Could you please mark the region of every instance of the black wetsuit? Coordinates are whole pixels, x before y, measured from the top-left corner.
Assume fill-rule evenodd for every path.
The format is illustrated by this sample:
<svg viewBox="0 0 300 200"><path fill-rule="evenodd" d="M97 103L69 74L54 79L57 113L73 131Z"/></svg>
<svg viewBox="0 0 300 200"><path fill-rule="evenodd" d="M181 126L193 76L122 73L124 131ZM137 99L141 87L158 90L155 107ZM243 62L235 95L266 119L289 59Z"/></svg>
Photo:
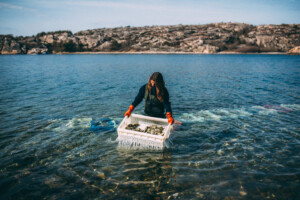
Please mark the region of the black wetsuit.
<svg viewBox="0 0 300 200"><path fill-rule="evenodd" d="M167 90L167 88L163 99L163 102L161 102L157 99L156 92L156 87L152 87L151 90L151 95L153 95L154 99L152 97L150 101L149 98L150 94L146 95L148 96L147 102L145 96L147 84L144 84L140 89L138 94L132 104L135 108L145 97L145 106L144 110L145 114L150 116L157 117L165 118L165 116L164 109L166 112L170 112L172 113L171 107L171 103L169 101L169 94Z"/></svg>

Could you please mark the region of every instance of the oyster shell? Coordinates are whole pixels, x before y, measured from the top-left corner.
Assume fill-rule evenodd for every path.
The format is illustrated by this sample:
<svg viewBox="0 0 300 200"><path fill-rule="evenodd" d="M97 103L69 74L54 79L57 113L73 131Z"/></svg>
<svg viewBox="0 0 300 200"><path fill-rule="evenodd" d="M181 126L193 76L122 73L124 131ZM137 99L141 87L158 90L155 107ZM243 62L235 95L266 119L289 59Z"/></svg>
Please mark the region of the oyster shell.
<svg viewBox="0 0 300 200"><path fill-rule="evenodd" d="M142 132L155 135L164 135L164 127L156 125L146 126L146 128L144 130L138 127L141 125L137 123L135 124L128 124L125 129L130 130L139 131L137 132Z"/></svg>
<svg viewBox="0 0 300 200"><path fill-rule="evenodd" d="M128 124L126 128L124 129L131 130L136 130L139 126L138 122L137 124Z"/></svg>
<svg viewBox="0 0 300 200"><path fill-rule="evenodd" d="M164 127L159 127L156 125L150 125L152 126L147 126L144 131L146 133L152 134L155 135L163 135L163 133Z"/></svg>

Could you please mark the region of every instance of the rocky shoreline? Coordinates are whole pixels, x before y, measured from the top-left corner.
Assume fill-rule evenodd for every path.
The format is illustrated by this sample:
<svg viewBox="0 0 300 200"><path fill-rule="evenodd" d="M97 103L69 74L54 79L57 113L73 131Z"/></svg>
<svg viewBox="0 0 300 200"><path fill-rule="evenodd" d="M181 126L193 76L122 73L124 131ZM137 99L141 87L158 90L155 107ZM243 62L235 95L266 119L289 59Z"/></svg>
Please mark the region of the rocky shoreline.
<svg viewBox="0 0 300 200"><path fill-rule="evenodd" d="M97 54L136 54L134 55L143 54L171 54L177 55L175 54L181 55L190 54L188 55L206 54L210 54L208 53L204 53L186 52L166 52L156 51L158 52L153 51L149 51L131 52L127 52L113 51L110 51L106 52L58 52L53 54L60 55L76 55ZM288 52L233 52L221 51L223 52L211 53L212 54L217 54L221 55L226 54L230 55L233 54L264 54L271 55L275 54L278 55L278 54L282 55L289 54Z"/></svg>
<svg viewBox="0 0 300 200"><path fill-rule="evenodd" d="M164 26L126 27L106 28L81 31L74 34L70 31L42 32L34 36L22 37L24 36L14 37L11 35L0 35L0 52L2 55L17 54L256 54L260 53L269 54L300 54L300 24L262 25L256 26L243 23L213 23L204 25L186 25Z"/></svg>

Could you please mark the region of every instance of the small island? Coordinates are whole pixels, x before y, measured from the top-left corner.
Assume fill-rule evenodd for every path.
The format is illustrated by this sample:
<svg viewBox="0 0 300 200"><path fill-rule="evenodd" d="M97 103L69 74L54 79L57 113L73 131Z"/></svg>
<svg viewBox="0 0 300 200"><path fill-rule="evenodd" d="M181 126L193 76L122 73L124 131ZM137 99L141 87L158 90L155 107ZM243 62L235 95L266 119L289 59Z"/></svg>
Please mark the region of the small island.
<svg viewBox="0 0 300 200"><path fill-rule="evenodd" d="M70 31L42 32L34 36L19 36L15 37L12 35L0 35L0 53L3 55L18 54L75 54L126 53L165 54L215 54L258 53L281 53L300 54L300 24L262 25L255 26L243 23L212 23L204 25L184 25L162 26L129 27L105 28L81 31L74 34Z"/></svg>

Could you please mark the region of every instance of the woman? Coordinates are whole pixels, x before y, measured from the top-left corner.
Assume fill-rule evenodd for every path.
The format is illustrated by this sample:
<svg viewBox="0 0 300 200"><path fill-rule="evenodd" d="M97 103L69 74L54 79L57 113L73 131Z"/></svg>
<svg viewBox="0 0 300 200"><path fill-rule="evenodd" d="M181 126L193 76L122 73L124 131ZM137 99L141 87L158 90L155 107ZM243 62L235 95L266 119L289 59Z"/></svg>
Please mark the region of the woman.
<svg viewBox="0 0 300 200"><path fill-rule="evenodd" d="M168 119L168 123L172 124L174 123L174 119L172 117L171 103L169 101L169 94L165 86L165 85L162 74L158 72L154 72L150 77L148 81L148 84L143 85L140 89L138 94L133 102L129 107L129 108L125 114L125 116L129 117L134 109L143 99L144 97L145 101L144 106L144 111L146 115L154 117L158 117L163 118L165 117L164 110L166 110L166 116Z"/></svg>

